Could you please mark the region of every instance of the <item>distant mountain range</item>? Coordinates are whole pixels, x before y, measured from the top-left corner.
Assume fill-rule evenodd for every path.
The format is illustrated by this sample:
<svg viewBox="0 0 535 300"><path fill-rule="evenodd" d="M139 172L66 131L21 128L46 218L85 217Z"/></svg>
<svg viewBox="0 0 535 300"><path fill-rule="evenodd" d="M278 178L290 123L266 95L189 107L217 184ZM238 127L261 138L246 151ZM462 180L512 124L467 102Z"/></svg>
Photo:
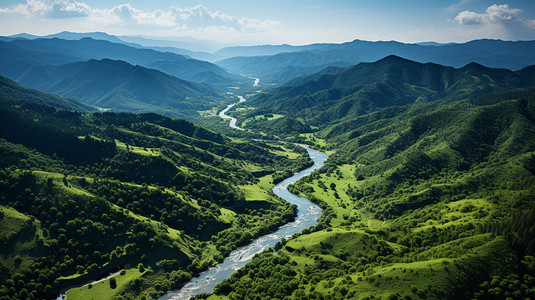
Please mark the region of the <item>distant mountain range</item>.
<svg viewBox="0 0 535 300"><path fill-rule="evenodd" d="M12 78L16 72L23 73L27 64L27 59L18 57L17 52L29 57L30 52L37 62L49 64L82 61L86 61L90 59L106 59L123 60L131 64L155 69L184 80L221 85L229 85L244 78L229 73L222 68L208 62L192 59L175 53L158 51L150 49L142 49L118 43L86 37L79 40L67 40L55 38L49 39L16 39L6 42L0 42L0 51L6 49L10 51L7 55L1 52L0 64L15 60L23 62L17 67L13 67L1 74Z"/></svg>
<svg viewBox="0 0 535 300"><path fill-rule="evenodd" d="M56 66L38 65L30 67L17 81L22 85L66 97L75 99L90 105L119 111L140 112L156 112L171 116L190 117L198 110L205 110L219 104L216 90L200 84L182 80L159 71L129 64L123 61L106 59L102 60L90 60L86 62L78 62Z"/></svg>
<svg viewBox="0 0 535 300"><path fill-rule="evenodd" d="M523 79L531 83L531 67L517 72L490 68L503 68L518 70L535 63L535 41L511 42L496 40L478 40L460 44L439 44L435 43L407 44L396 42L371 42L358 40L341 44L314 44L301 46L281 45L270 45L224 48L214 53L204 53L208 58L242 55L219 61L218 65L173 53L144 48L138 42L167 45L145 37L130 38L127 42L118 37L99 32L89 33L62 32L42 38L25 34L0 38L0 74L26 86L82 101L86 104L117 110L134 112L153 111L172 116L191 117L194 111L209 109L222 103L219 99L228 87L250 83L250 77L260 78L261 85L284 85L280 88L258 96L251 103L260 107L309 118L312 126L369 112L381 107L453 97L469 97L473 91L523 86L516 77L522 72ZM151 46L158 50L183 51L173 47ZM400 80L401 73L409 81ZM284 120L278 120L280 127Z"/></svg>
<svg viewBox="0 0 535 300"><path fill-rule="evenodd" d="M31 40L40 38L47 39L55 38L67 40L79 40L85 38L91 38L97 40L103 40L115 43L123 44L131 47L143 49L150 49L162 52L169 52L185 56L189 58L213 62L228 57L219 56L208 52L220 49L223 45L214 42L185 37L169 37L165 38L136 36L117 36L108 34L104 32L93 32L81 33L64 31L59 33L41 36L39 36L23 33L5 37L0 37L0 40L11 42L16 39L27 39Z"/></svg>
<svg viewBox="0 0 535 300"><path fill-rule="evenodd" d="M457 69L432 63L425 64L408 60L397 56L389 56L373 63L363 63L347 68L330 68L323 72L289 82L284 86L260 94L247 103L267 112L283 114L304 119L310 124L322 127L328 124L357 117L381 108L434 101L454 101L468 98L485 93L527 87L535 85L535 66L531 66L515 72L504 69L488 68L476 63L472 63Z"/></svg>
<svg viewBox="0 0 535 300"><path fill-rule="evenodd" d="M386 42L373 42L357 40L341 44L315 44L306 46L294 47L289 46L250 48L235 48L235 52L244 55L261 50L277 50L284 53L266 56L245 56L229 58L218 62L219 65L237 74L243 74L247 76L259 78L265 83L281 84L291 78L316 73L319 69L329 66L348 66L363 62L373 62L389 55L395 55L419 62L429 62L456 67L460 67L472 62L495 68L506 68L512 70L518 70L529 65L535 64L535 41L525 41L513 42L497 40L477 40L460 44L430 45L406 44L392 41ZM228 50L223 49L218 52L223 53Z"/></svg>

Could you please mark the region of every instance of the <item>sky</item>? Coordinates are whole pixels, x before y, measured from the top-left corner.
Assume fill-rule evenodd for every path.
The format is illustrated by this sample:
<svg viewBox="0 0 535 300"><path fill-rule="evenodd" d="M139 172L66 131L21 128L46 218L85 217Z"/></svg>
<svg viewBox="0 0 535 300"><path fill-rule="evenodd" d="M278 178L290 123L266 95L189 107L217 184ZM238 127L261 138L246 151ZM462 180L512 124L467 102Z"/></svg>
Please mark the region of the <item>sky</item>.
<svg viewBox="0 0 535 300"><path fill-rule="evenodd" d="M295 45L323 42L340 43L357 39L375 41L393 40L410 43L432 41L444 43L449 42L464 42L475 39L486 38L508 40L535 40L535 0L484 1L480 0L458 0L454 1L438 0L376 0L372 1L354 0L214 0L207 1L175 0L146 1L141 0L1 0L0 5L0 35L6 36L21 33L44 35L65 31L82 32L100 31L115 35L141 35L161 37L180 37L187 36L230 45L281 44L285 43Z"/></svg>

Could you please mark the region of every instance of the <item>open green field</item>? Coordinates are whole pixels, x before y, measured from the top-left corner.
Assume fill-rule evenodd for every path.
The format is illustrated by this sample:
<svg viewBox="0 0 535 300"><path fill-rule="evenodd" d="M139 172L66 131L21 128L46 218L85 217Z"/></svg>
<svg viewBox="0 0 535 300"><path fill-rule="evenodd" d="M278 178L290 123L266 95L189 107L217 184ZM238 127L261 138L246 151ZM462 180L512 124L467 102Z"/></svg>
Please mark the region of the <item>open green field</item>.
<svg viewBox="0 0 535 300"><path fill-rule="evenodd" d="M142 276L146 271L140 272L138 268L133 268L126 270L124 275L118 274L112 277L116 280L116 285L114 288L110 287L110 278L93 284L87 285L81 287L69 289L66 294L67 299L74 300L80 299L81 300L88 299L92 300L111 299L118 294L124 289L125 285Z"/></svg>

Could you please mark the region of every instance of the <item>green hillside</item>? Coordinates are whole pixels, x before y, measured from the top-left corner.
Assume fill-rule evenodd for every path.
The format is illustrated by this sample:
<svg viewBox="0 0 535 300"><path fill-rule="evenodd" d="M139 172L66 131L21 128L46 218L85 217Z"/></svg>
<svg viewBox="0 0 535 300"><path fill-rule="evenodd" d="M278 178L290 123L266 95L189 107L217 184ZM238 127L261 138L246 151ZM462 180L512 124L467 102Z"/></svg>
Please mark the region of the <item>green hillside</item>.
<svg viewBox="0 0 535 300"><path fill-rule="evenodd" d="M219 90L211 86L182 80L159 71L138 66L134 66L126 62L107 59L98 60L92 60L56 66L48 66L40 65L31 67L21 76L17 78L17 82L23 85L77 100L86 104L114 111L137 112L155 112L174 117L187 117L192 118L200 110L205 110L221 104Z"/></svg>
<svg viewBox="0 0 535 300"><path fill-rule="evenodd" d="M83 112L94 112L98 110L94 107L90 106L71 99L68 99L48 94L35 90L22 88L15 82L3 77L0 77L0 96L4 99L9 98L14 103L28 103L41 104L47 106L52 106L68 110L75 110Z"/></svg>
<svg viewBox="0 0 535 300"><path fill-rule="evenodd" d="M68 291L69 299L78 299L123 297L130 298L154 297L168 290L178 288L195 274L221 260L233 249L293 219L296 208L271 194L272 177L280 170L299 170L312 163L302 150L229 138L186 121L153 114L103 113L88 114L62 108L84 107L76 102L23 88L3 78L0 82L0 251L0 299L36 299L49 298L67 288L88 283L100 275L127 265L133 267L99 285L85 286Z"/></svg>
<svg viewBox="0 0 535 300"><path fill-rule="evenodd" d="M414 92L411 101L395 103L352 114L350 109L341 110L341 114L320 125L314 117L301 119L319 125L317 133L300 135L333 153L319 171L295 184L291 190L320 204L324 208L322 220L317 226L277 245L278 252L266 251L217 287L213 295L202 295L198 298L221 299L275 298L288 299L527 299L535 297L535 236L533 232L535 188L535 92L534 88L520 89L530 78L527 71L517 72L489 69L473 64L461 69L446 68L433 65L414 65L428 70L443 69L442 77L428 76L421 68L413 73L422 80L410 83ZM408 91L409 81L416 76L406 76L398 64L387 68L397 72L383 72L388 82L400 81L392 87ZM336 80L350 84L366 79L362 77L346 78L338 77L325 86L333 87ZM338 101L324 101L320 104L336 106ZM305 106L295 114L304 117ZM448 86L443 85L445 78L452 78ZM415 101L420 97L427 97L427 101ZM311 83L310 88L324 89ZM423 90L423 79L428 79Z"/></svg>
<svg viewBox="0 0 535 300"><path fill-rule="evenodd" d="M429 63L425 64L419 63L394 56L389 56L374 63L363 63L344 69L328 69L322 72L290 82L285 86L257 95L248 104L256 108L245 112L237 116L246 122L250 120L254 124L253 118L257 115L272 113L280 114L290 119L304 120L306 124L322 128L328 125L355 118L386 107L401 106L413 103L424 103L436 101L451 102L490 92L535 85L534 67L527 67L520 71L514 72L504 69L492 69L473 63L458 69ZM259 120L258 126L269 133L274 121ZM306 133L306 126L299 126L292 133Z"/></svg>

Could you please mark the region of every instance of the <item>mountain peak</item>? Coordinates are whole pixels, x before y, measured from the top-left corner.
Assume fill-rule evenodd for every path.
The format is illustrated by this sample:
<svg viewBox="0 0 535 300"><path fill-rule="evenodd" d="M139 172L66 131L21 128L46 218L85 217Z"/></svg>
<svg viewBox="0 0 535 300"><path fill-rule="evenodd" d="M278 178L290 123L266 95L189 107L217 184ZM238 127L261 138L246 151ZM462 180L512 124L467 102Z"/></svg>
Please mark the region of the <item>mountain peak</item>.
<svg viewBox="0 0 535 300"><path fill-rule="evenodd" d="M410 60L409 60L399 56L395 55L389 55L383 58L376 62L378 63L382 63L386 62L390 63L395 62L415 62Z"/></svg>
<svg viewBox="0 0 535 300"><path fill-rule="evenodd" d="M464 71L467 70L478 70L484 69L488 68L478 63L474 62L471 62L459 69Z"/></svg>

